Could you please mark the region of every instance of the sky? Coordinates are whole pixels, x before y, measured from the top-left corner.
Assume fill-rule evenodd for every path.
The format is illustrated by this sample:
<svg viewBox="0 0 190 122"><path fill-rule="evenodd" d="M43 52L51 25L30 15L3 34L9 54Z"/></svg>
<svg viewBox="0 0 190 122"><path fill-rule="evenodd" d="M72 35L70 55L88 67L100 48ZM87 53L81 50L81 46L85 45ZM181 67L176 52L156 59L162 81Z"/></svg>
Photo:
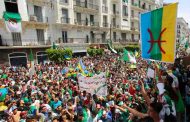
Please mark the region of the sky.
<svg viewBox="0 0 190 122"><path fill-rule="evenodd" d="M178 17L183 17L189 24L189 28L190 26L190 0L164 0L164 2L169 3L178 1L179 2L178 9Z"/></svg>

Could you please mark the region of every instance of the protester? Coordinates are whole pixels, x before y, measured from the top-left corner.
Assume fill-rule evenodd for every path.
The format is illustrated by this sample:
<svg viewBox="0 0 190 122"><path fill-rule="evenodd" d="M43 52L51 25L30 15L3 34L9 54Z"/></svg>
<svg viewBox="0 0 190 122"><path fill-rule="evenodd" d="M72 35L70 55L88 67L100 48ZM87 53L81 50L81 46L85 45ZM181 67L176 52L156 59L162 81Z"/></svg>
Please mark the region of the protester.
<svg viewBox="0 0 190 122"><path fill-rule="evenodd" d="M120 60L120 56L116 54L104 54L106 55L93 57L74 58L61 64L57 64L53 62L43 64L35 65L34 69L30 68L11 66L13 67L1 66L0 79L0 111L1 121L5 121L22 122L27 121L54 122L153 122L160 122L181 121L185 107L183 107L185 102L188 117L189 121L190 91L189 85L190 73L190 68L183 66L179 63L175 63L174 65L167 65L164 63L156 63L152 61L146 61L136 56L137 64L131 67L131 63L126 63ZM80 80L81 76L85 78L96 77L97 82L102 75L104 79L103 71L105 73L106 81L107 91L105 96L100 96L96 94L92 94L87 90L81 91ZM155 71L155 76L150 78L147 74L148 67ZM180 87L181 81L181 77L185 85L185 96L181 92ZM83 71L78 65L81 59L86 69ZM182 97L185 97L185 101L183 101Z"/></svg>

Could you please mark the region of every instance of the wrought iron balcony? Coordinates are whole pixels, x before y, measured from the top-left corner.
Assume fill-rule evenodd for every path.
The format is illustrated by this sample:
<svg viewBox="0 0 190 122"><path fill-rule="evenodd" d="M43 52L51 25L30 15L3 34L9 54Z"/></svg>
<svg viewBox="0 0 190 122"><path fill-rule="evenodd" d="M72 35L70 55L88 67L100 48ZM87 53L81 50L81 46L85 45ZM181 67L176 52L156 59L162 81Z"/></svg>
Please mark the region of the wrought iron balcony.
<svg viewBox="0 0 190 122"><path fill-rule="evenodd" d="M102 12L104 13L108 13L108 7L104 6L102 6Z"/></svg>
<svg viewBox="0 0 190 122"><path fill-rule="evenodd" d="M65 23L63 24L67 23L70 23L70 18L65 17L61 17L61 23Z"/></svg>
<svg viewBox="0 0 190 122"><path fill-rule="evenodd" d="M91 3L86 2L82 2L78 0L74 0L75 2L74 1L74 6L85 8L96 10L99 10L99 6Z"/></svg>
<svg viewBox="0 0 190 122"><path fill-rule="evenodd" d="M90 22L90 26L95 26L99 27L99 22Z"/></svg>
<svg viewBox="0 0 190 122"><path fill-rule="evenodd" d="M69 2L69 0L59 0L59 3L64 4L68 4Z"/></svg>
<svg viewBox="0 0 190 122"><path fill-rule="evenodd" d="M108 27L108 23L103 23L103 27Z"/></svg>

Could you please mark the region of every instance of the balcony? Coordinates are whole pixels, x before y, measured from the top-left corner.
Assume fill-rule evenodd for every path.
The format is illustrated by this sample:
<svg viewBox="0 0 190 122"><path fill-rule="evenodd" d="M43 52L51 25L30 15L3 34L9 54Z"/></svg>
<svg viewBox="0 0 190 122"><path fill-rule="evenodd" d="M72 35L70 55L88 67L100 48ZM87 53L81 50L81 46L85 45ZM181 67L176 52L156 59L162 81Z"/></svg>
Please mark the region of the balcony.
<svg viewBox="0 0 190 122"><path fill-rule="evenodd" d="M119 15L119 11L113 11L112 14L115 15Z"/></svg>
<svg viewBox="0 0 190 122"><path fill-rule="evenodd" d="M131 15L131 20L134 21L139 21L139 17L134 15Z"/></svg>
<svg viewBox="0 0 190 122"><path fill-rule="evenodd" d="M104 6L102 6L102 13L108 13L108 7Z"/></svg>
<svg viewBox="0 0 190 122"><path fill-rule="evenodd" d="M120 26L115 24L114 25L113 23L112 28L116 28L114 29L119 28L120 28Z"/></svg>
<svg viewBox="0 0 190 122"><path fill-rule="evenodd" d="M29 29L33 28L38 29L45 29L49 26L48 21L49 23L48 17L38 17L34 15L29 15L29 21L24 21L23 20L22 25L24 29L23 31L25 31L25 29Z"/></svg>
<svg viewBox="0 0 190 122"><path fill-rule="evenodd" d="M128 13L123 13L123 16L128 17Z"/></svg>
<svg viewBox="0 0 190 122"><path fill-rule="evenodd" d="M99 22L89 22L86 20L79 20L75 19L75 25L84 26L95 27L99 27L99 25L100 27Z"/></svg>
<svg viewBox="0 0 190 122"><path fill-rule="evenodd" d="M88 21L84 20L79 20L75 19L75 24L77 25L84 26L88 26Z"/></svg>
<svg viewBox="0 0 190 122"><path fill-rule="evenodd" d="M155 1L156 0L146 0L144 1L150 4L156 4Z"/></svg>
<svg viewBox="0 0 190 122"><path fill-rule="evenodd" d="M90 26L95 26L99 27L99 25L100 27L99 22L90 22Z"/></svg>
<svg viewBox="0 0 190 122"><path fill-rule="evenodd" d="M61 4L65 4L68 5L69 4L69 0L59 0L60 5Z"/></svg>
<svg viewBox="0 0 190 122"><path fill-rule="evenodd" d="M46 40L45 42L45 40L41 41L39 41L35 39L22 39L19 41L15 41L12 39L2 39L2 44L0 46L10 46L8 47L13 46L18 46L31 47L35 46L36 47L44 46L51 45L51 44L50 40Z"/></svg>
<svg viewBox="0 0 190 122"><path fill-rule="evenodd" d="M97 13L98 13L99 7L100 6L91 3L78 1L79 0L75 0L74 3L74 10L77 11L87 13L92 13L90 12Z"/></svg>
<svg viewBox="0 0 190 122"><path fill-rule="evenodd" d="M44 0L27 0L27 3L31 3L35 5L42 6L47 6L51 7L51 3L52 4L50 1Z"/></svg>
<svg viewBox="0 0 190 122"><path fill-rule="evenodd" d="M70 23L70 18L62 17L61 18L61 23L66 24Z"/></svg>
<svg viewBox="0 0 190 122"><path fill-rule="evenodd" d="M108 23L102 23L103 28L104 27L108 27Z"/></svg>
<svg viewBox="0 0 190 122"><path fill-rule="evenodd" d="M33 15L28 16L30 17L29 20L33 22L47 23L48 23L48 17L40 17Z"/></svg>
<svg viewBox="0 0 190 122"><path fill-rule="evenodd" d="M131 7L132 9L140 11L144 11L143 6L139 5L136 3L131 3L132 6Z"/></svg>

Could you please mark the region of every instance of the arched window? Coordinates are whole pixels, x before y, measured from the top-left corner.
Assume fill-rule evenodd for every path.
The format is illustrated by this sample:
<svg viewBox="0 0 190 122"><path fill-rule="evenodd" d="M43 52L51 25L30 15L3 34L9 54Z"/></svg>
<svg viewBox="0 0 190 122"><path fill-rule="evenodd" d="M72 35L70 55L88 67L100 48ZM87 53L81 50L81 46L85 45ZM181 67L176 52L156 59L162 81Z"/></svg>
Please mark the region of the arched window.
<svg viewBox="0 0 190 122"><path fill-rule="evenodd" d="M22 66L26 67L27 65L27 54L24 52L16 52L8 54L9 62L10 65L13 66Z"/></svg>
<svg viewBox="0 0 190 122"><path fill-rule="evenodd" d="M37 62L38 64L42 63L43 64L46 62L44 61L48 61L48 57L47 53L43 51L38 51L40 52L36 52L36 56Z"/></svg>

